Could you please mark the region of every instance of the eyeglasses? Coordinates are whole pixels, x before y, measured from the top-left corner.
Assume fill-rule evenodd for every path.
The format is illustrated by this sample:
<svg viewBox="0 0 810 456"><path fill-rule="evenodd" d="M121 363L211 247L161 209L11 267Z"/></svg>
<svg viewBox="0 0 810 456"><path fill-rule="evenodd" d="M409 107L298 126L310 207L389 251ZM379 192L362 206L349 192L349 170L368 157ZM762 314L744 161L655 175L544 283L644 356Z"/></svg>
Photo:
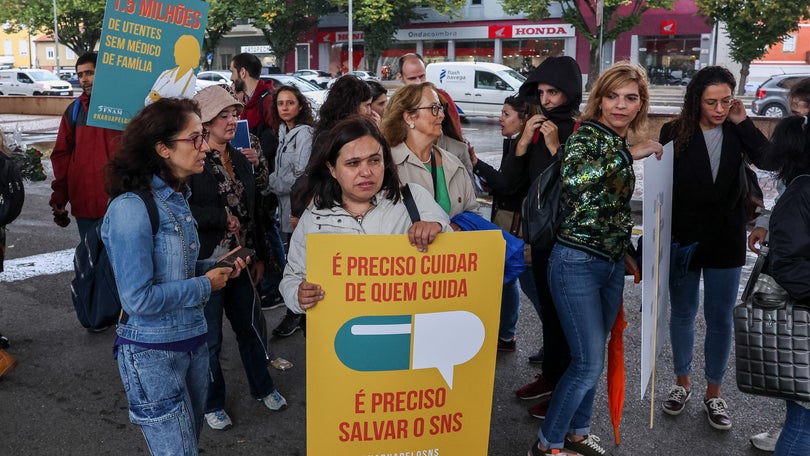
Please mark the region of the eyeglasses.
<svg viewBox="0 0 810 456"><path fill-rule="evenodd" d="M203 133L189 138L182 138L172 139L165 141L166 143L177 142L190 142L196 150L201 150L203 143L208 141L209 133L208 131L204 131Z"/></svg>
<svg viewBox="0 0 810 456"><path fill-rule="evenodd" d="M430 106L420 107L414 108L414 110L429 109L430 109L432 114L434 117L438 117L440 112L443 113L445 108L441 105L432 105Z"/></svg>
<svg viewBox="0 0 810 456"><path fill-rule="evenodd" d="M729 108L732 104L734 100L733 98L724 99L720 100L713 99L703 100L703 104L708 107L713 109L717 107L718 104L724 108Z"/></svg>

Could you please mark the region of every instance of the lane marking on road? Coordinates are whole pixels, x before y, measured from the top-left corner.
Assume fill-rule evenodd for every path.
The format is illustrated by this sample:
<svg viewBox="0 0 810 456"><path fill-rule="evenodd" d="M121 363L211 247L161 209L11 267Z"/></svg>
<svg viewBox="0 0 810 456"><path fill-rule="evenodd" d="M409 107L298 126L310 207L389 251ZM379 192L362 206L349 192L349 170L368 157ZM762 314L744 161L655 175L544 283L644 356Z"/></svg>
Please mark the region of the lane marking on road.
<svg viewBox="0 0 810 456"><path fill-rule="evenodd" d="M13 282L44 275L52 275L73 270L73 260L75 252L75 248L46 253L17 259L5 260L3 264L4 268L4 272L0 272L0 282Z"/></svg>

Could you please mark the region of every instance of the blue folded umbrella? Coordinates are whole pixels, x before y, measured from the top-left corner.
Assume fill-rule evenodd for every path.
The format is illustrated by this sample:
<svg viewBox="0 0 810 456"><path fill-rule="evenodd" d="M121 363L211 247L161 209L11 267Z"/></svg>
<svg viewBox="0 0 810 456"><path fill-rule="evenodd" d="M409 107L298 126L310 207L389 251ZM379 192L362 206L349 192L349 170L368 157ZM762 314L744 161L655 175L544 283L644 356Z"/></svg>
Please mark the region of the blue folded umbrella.
<svg viewBox="0 0 810 456"><path fill-rule="evenodd" d="M507 283L519 276L526 268L524 256L524 241L516 237L475 213L471 212L464 212L453 217L450 222L457 224L463 231L494 230L498 230L502 233L503 237L506 242L506 247L503 282Z"/></svg>

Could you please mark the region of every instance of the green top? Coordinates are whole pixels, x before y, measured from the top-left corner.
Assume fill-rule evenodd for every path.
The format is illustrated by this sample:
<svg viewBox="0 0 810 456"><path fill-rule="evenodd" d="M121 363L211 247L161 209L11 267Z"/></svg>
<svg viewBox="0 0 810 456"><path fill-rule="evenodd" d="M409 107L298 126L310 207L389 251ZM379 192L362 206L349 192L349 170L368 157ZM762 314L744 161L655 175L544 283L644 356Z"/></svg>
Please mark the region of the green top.
<svg viewBox="0 0 810 456"><path fill-rule="evenodd" d="M437 168L436 188L434 190L435 195L434 198L439 205L445 212L449 214L451 209L451 205L449 193L447 188L447 184L443 166L439 165ZM432 173L432 169L430 164L425 164L425 168Z"/></svg>

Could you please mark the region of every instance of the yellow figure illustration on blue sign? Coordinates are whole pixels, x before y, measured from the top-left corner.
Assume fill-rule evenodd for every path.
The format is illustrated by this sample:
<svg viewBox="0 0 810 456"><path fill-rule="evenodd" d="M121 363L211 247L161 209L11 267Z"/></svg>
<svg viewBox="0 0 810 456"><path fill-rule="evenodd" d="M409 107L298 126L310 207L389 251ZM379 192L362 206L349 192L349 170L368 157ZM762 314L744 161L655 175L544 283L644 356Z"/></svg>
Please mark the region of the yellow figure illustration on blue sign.
<svg viewBox="0 0 810 456"><path fill-rule="evenodd" d="M194 70L199 63L201 54L199 41L193 35L181 35L175 43L174 52L176 67L162 72L153 85L143 104L148 105L162 98L168 97L185 98L191 98L195 95L196 81Z"/></svg>

